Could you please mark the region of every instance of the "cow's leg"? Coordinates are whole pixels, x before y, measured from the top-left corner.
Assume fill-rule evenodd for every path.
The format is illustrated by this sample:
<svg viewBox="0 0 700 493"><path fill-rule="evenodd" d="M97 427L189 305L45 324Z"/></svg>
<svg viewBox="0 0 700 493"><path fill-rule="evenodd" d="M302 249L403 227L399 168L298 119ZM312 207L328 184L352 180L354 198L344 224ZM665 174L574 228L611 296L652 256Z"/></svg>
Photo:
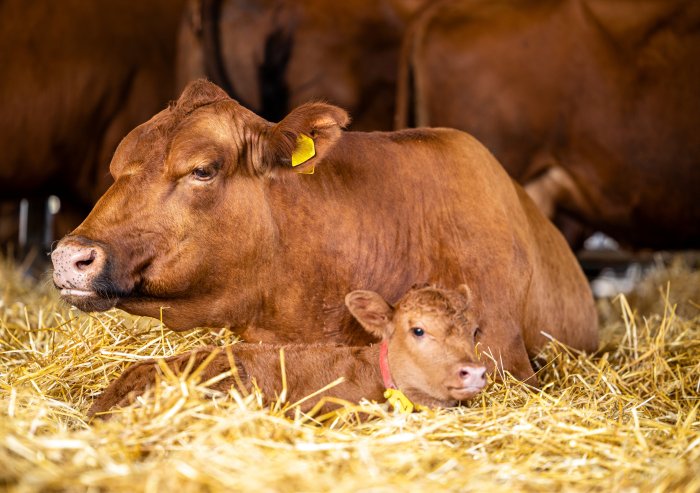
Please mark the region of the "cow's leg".
<svg viewBox="0 0 700 493"><path fill-rule="evenodd" d="M482 340L477 340L478 346L477 351L480 355L480 360L487 367L487 371L497 380L501 379L502 371L508 371L513 377L537 388L538 382L531 363L520 328L515 323L507 321L498 323L495 317L490 319L485 315L484 321L481 325L483 336ZM491 319L492 323L485 322Z"/></svg>
<svg viewBox="0 0 700 493"><path fill-rule="evenodd" d="M123 407L133 403L136 398L144 393L156 383L156 376L160 371L157 360L147 360L135 364L128 368L120 377L113 381L94 401L87 414L89 418L95 416L105 419L110 416L104 413L115 407ZM211 352L213 348L204 348L164 359L165 363L177 374L181 374L189 364L195 370Z"/></svg>
<svg viewBox="0 0 700 493"><path fill-rule="evenodd" d="M592 206L570 174L561 166L555 165L547 168L547 170L525 184L524 189L546 217L552 220L565 237L572 249L576 250L582 247L584 240L594 232L577 218L595 217Z"/></svg>
<svg viewBox="0 0 700 493"><path fill-rule="evenodd" d="M538 387L538 381L533 369L522 335L519 330L516 334L511 337L504 352L507 359L504 362L504 368L511 372L514 377L534 387Z"/></svg>
<svg viewBox="0 0 700 493"><path fill-rule="evenodd" d="M585 225L580 221L568 214L562 211L558 211L552 221L562 234L573 251L576 252L583 248L585 240L595 233L595 229Z"/></svg>
<svg viewBox="0 0 700 493"><path fill-rule="evenodd" d="M94 401L87 413L88 418L95 416L105 419L109 416L104 414L114 407L121 407L132 402L137 397L142 394L155 383L158 370L157 362L149 360L131 366L118 378L110 383L110 384Z"/></svg>
<svg viewBox="0 0 700 493"><path fill-rule="evenodd" d="M591 217L593 212L591 203L585 196L576 182L568 172L561 166L555 165L549 167L546 171L524 185L524 189L542 212L550 219L554 218L557 208L562 207L583 217Z"/></svg>

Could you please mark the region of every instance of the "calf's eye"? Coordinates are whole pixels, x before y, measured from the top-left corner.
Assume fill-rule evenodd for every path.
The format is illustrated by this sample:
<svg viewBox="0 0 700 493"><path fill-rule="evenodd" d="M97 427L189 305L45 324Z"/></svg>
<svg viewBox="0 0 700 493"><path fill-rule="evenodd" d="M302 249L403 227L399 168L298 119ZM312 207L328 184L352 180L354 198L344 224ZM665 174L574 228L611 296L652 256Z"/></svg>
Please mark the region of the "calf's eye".
<svg viewBox="0 0 700 493"><path fill-rule="evenodd" d="M417 337L422 337L425 333L424 329L423 329L419 327L413 327L411 330L413 334Z"/></svg>

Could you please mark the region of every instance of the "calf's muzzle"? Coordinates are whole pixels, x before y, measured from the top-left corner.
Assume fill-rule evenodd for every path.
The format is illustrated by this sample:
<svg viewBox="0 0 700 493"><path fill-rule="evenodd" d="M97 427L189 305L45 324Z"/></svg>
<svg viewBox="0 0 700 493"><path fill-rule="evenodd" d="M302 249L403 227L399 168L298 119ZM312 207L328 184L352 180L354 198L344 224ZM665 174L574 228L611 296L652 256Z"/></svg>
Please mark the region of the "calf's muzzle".
<svg viewBox="0 0 700 493"><path fill-rule="evenodd" d="M486 367L478 364L467 364L458 368L456 372L456 379L452 380L448 386L451 396L458 400L465 400L473 397L485 388L487 382L486 377Z"/></svg>
<svg viewBox="0 0 700 493"><path fill-rule="evenodd" d="M480 389L484 387L486 383L486 368L483 366L475 366L467 365L459 369L459 375L462 380L465 388L473 388Z"/></svg>

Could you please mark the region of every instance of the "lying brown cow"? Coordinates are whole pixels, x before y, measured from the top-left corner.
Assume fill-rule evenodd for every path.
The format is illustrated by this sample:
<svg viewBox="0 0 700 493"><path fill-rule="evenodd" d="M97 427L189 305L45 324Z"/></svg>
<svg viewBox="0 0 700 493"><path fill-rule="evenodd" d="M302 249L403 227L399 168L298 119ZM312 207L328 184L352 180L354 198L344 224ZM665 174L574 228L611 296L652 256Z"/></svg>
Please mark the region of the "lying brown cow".
<svg viewBox="0 0 700 493"><path fill-rule="evenodd" d="M566 241L482 145L465 133L450 129L425 129L383 133L342 132L349 116L338 107L318 103L300 106L275 126L245 109L215 86L202 80L189 86L177 102L131 132L121 143L110 166L115 182L80 227L60 242L53 253L54 280L64 299L84 310L105 310L115 306L136 314L160 317L176 331L199 326L228 326L248 341L363 344L373 339L357 325L342 303L346 293L357 288L379 291L386 300L397 300L412 284L471 285L480 316L482 351L491 353L500 366L522 380L534 376L529 360L547 340L542 331L577 349L596 350L597 320L590 289ZM315 145L315 156L293 169L289 162L299 161L298 138L308 150L309 141Z"/></svg>
<svg viewBox="0 0 700 493"><path fill-rule="evenodd" d="M700 96L700 3L681 0L618 1L596 0L552 0L537 2L456 0L438 3L422 15L406 38L398 107L397 126L448 126L469 131L490 149L514 178L520 181L546 213L565 212L623 242L640 247L693 248L700 246L700 207L696 204L700 185Z"/></svg>
<svg viewBox="0 0 700 493"><path fill-rule="evenodd" d="M422 8L428 0L345 0L338 2L323 0L190 0L180 35L178 74L181 89L187 82L200 77L205 77L218 84L242 104L267 119L277 121L295 107L310 100L319 99L344 107L353 114L353 128L360 130L388 130L392 128L400 45L404 31L413 14Z"/></svg>
<svg viewBox="0 0 700 493"><path fill-rule="evenodd" d="M205 348L167 359L166 364L181 374L187 367L196 368L206 361L199 378L204 382L231 369L231 362L235 361L236 375L218 381L210 387L225 392L234 385L244 394L252 391L254 382L269 402L282 394L280 350L284 350L287 402L303 401L301 411L308 412L319 404L317 411L328 412L339 406L338 399L356 403L363 399L381 401L387 389L399 389L409 400L404 402L409 410L415 404L433 407L451 407L474 396L484 388L486 367L479 363L475 348L475 334L479 330L469 288L464 284L457 292L427 287L411 290L392 308L379 294L369 291L355 291L347 295L346 302L348 308L367 331L383 342L371 346L353 347L334 345L285 345L236 344L223 351L219 348ZM154 383L159 364L151 359L132 366L106 389L90 408L88 416L105 412L113 407L127 405ZM341 378L343 382L309 399L305 398Z"/></svg>

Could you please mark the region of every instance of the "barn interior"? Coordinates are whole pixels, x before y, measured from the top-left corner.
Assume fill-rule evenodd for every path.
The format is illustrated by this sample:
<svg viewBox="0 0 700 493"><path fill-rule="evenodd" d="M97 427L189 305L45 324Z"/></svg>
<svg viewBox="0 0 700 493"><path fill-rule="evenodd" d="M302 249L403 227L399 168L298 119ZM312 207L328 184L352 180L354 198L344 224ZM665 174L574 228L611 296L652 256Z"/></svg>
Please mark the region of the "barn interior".
<svg viewBox="0 0 700 493"><path fill-rule="evenodd" d="M700 491L700 208L696 199L700 184L700 95L700 65L700 5L691 1L548 0L535 6L512 0L477 2L470 0L353 0L345 2L269 0L187 0L26 2L6 0L0 4L0 146L6 153L0 168L0 485L9 491L378 491L402 489L410 491ZM384 131L417 126L460 128L482 141L566 237L592 287L600 326L599 350L588 355L553 341L541 352L537 389L504 373L476 398L455 408L400 414L383 403L364 401L323 416L306 414L280 396L267 403L259 393L215 392L198 380L196 369L184 374L162 373L155 387L105 420L89 420L86 414L96 396L135 362L180 354L205 345L224 346L241 342L236 334L220 326L174 333L160 320L119 310L85 313L63 302L53 282L50 253L57 241L77 227L112 183L108 165L123 136L175 100L189 81L204 77L217 84L241 104L274 123L303 102L323 100L349 110L352 131Z"/></svg>

